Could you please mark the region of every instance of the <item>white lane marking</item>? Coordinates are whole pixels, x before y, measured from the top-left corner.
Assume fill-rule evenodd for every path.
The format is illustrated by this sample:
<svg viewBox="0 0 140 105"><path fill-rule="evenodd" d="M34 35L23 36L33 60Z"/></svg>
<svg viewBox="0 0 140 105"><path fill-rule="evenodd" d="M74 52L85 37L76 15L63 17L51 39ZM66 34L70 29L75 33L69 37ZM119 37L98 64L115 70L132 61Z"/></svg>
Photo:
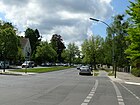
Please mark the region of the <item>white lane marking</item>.
<svg viewBox="0 0 140 105"><path fill-rule="evenodd" d="M119 102L119 105L125 105L124 102Z"/></svg>
<svg viewBox="0 0 140 105"><path fill-rule="evenodd" d="M94 94L96 92L92 92L91 90L90 94Z"/></svg>
<svg viewBox="0 0 140 105"><path fill-rule="evenodd" d="M117 96L118 98L122 98L122 96Z"/></svg>
<svg viewBox="0 0 140 105"><path fill-rule="evenodd" d="M126 87L120 83L119 84L129 92L137 99L139 100L137 101L140 101L140 97L139 97Z"/></svg>
<svg viewBox="0 0 140 105"><path fill-rule="evenodd" d="M123 99L118 99L119 102L123 102Z"/></svg>
<svg viewBox="0 0 140 105"><path fill-rule="evenodd" d="M140 83L130 82L124 82L127 84L138 85L140 85Z"/></svg>
<svg viewBox="0 0 140 105"><path fill-rule="evenodd" d="M93 96L95 94L90 94L87 96Z"/></svg>
<svg viewBox="0 0 140 105"><path fill-rule="evenodd" d="M85 98L84 103L89 103L90 101L90 99L86 99Z"/></svg>
<svg viewBox="0 0 140 105"><path fill-rule="evenodd" d="M125 105L121 94L118 88L114 82L112 81L111 81L115 89L118 101L118 104L121 105Z"/></svg>
<svg viewBox="0 0 140 105"><path fill-rule="evenodd" d="M83 103L80 105L88 105L88 104L92 98L93 97L98 85L98 79L97 81L96 79L95 84L91 91L85 99Z"/></svg>
<svg viewBox="0 0 140 105"><path fill-rule="evenodd" d="M83 103L80 105L88 105L88 103Z"/></svg>
<svg viewBox="0 0 140 105"><path fill-rule="evenodd" d="M86 99L91 99L92 97L91 96L87 96Z"/></svg>

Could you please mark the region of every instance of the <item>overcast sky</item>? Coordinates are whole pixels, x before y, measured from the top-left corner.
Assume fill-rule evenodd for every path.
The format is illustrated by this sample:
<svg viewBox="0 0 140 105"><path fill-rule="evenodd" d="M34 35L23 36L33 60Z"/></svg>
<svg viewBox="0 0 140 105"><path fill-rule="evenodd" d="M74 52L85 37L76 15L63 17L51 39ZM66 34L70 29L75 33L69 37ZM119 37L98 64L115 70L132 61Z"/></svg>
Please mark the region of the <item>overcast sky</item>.
<svg viewBox="0 0 140 105"><path fill-rule="evenodd" d="M57 34L61 35L65 43L67 44L70 42L75 42L79 44L95 31L96 34L96 30L93 29L93 22L88 18L91 17L98 18L103 20L105 21L110 19L114 14L115 13L117 13L117 9L115 10L116 7L120 8L122 7L118 5L120 4L115 4L115 1L109 0L0 0L0 19L3 20L11 22L17 27L19 31L23 34L27 27L33 28L34 29L38 29L42 36L43 36L43 40L50 40L53 34ZM116 0L117 1L122 1L119 3L128 3L128 0ZM122 10L118 9L118 11L125 11L123 10Z"/></svg>

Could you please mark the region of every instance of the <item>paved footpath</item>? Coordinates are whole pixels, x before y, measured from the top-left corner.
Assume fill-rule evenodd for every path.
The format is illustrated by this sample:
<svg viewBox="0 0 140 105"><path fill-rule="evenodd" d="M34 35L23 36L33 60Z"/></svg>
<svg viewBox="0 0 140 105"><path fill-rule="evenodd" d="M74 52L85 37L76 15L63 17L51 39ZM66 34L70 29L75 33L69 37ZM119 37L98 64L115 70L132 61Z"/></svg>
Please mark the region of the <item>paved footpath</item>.
<svg viewBox="0 0 140 105"><path fill-rule="evenodd" d="M114 76L110 76L108 77L114 81L121 82L129 84L140 85L140 77L136 77L129 73L123 72L117 72L117 78L114 78Z"/></svg>

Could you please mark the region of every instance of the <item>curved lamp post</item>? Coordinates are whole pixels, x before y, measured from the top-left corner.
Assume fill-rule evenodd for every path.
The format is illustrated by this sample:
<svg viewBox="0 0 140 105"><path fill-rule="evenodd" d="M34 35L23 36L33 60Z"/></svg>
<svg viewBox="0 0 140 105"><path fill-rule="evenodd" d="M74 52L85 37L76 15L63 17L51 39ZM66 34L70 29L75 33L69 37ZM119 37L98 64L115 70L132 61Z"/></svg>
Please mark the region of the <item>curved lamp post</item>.
<svg viewBox="0 0 140 105"><path fill-rule="evenodd" d="M113 39L113 47L112 48L113 52L112 57L113 55L112 59L113 57L113 69L115 72L115 77L116 79L116 74L115 61L115 50L114 46L115 48L114 38L114 34L112 35ZM105 22L101 20L93 18L88 18L91 20L98 22L102 22L104 24L113 31L111 27Z"/></svg>

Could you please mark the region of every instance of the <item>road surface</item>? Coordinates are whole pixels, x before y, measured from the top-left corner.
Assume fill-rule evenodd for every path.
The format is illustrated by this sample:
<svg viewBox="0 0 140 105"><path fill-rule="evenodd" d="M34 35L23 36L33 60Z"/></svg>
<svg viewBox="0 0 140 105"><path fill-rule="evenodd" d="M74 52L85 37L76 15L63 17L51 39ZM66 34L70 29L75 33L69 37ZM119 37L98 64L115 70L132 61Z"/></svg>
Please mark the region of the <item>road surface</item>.
<svg viewBox="0 0 140 105"><path fill-rule="evenodd" d="M84 76L78 75L78 70L74 69L69 69L65 70L46 73L32 75L16 76L4 75L0 75L0 105L140 105L140 86L127 84L124 83L114 82L110 79L109 79L104 71L101 71L99 76L95 77L91 76Z"/></svg>

